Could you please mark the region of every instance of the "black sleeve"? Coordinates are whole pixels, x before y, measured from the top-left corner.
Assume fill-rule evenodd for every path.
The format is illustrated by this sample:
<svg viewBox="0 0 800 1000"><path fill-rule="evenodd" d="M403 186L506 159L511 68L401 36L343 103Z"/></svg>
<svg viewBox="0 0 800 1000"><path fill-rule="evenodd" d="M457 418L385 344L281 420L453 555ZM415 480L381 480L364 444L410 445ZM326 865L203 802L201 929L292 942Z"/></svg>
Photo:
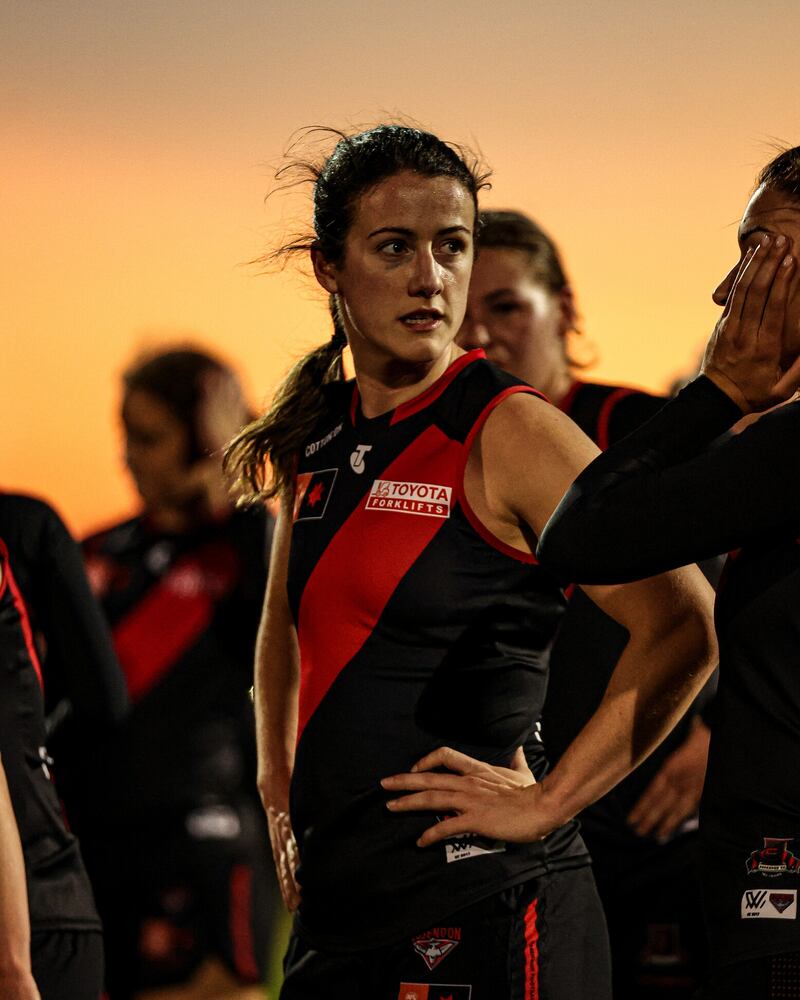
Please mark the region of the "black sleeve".
<svg viewBox="0 0 800 1000"><path fill-rule="evenodd" d="M36 614L37 626L43 633L46 644L45 670L58 692L69 699L76 721L107 727L117 724L127 712L127 696L124 678L117 662L107 624L90 590L80 549L56 513L47 506L40 534L35 574Z"/></svg>
<svg viewBox="0 0 800 1000"><path fill-rule="evenodd" d="M587 583L617 583L638 579L741 547L771 532L800 531L800 463L795 459L800 449L800 404L790 404L760 418L751 428L708 449L709 445L742 416L738 407L708 379L701 375L645 425L597 458L576 480L555 511L542 534L537 557L563 580Z"/></svg>
<svg viewBox="0 0 800 1000"><path fill-rule="evenodd" d="M638 428L662 409L667 399L636 391L624 396L613 408L609 416L607 436L609 447Z"/></svg>

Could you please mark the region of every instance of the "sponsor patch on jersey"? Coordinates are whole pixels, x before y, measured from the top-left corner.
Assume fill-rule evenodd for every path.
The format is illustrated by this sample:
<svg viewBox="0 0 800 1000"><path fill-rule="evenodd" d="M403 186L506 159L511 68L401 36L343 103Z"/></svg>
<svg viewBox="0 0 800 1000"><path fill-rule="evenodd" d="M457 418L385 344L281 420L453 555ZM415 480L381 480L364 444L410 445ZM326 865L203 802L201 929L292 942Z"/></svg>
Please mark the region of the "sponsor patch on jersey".
<svg viewBox="0 0 800 1000"><path fill-rule="evenodd" d="M324 516L337 474L338 470L334 468L298 474L296 478L296 487L294 509L294 521L320 519Z"/></svg>
<svg viewBox="0 0 800 1000"><path fill-rule="evenodd" d="M762 875L768 877L777 877L788 874L800 875L800 859L787 847L795 838L777 838L763 837L764 844L761 848L751 853L746 863L746 868L748 875Z"/></svg>
<svg viewBox="0 0 800 1000"><path fill-rule="evenodd" d="M494 841L475 835L468 834L449 839L444 842L447 864L485 855L504 852L507 848L504 841Z"/></svg>
<svg viewBox="0 0 800 1000"><path fill-rule="evenodd" d="M402 982L399 987L398 1000L471 1000L472 992L471 985L463 984L417 983L408 983Z"/></svg>
<svg viewBox="0 0 800 1000"><path fill-rule="evenodd" d="M462 932L461 927L444 926L430 929L412 939L412 946L415 952L422 958L429 970L436 968L459 944L461 940Z"/></svg>
<svg viewBox="0 0 800 1000"><path fill-rule="evenodd" d="M444 485L383 480L379 479L374 481L366 501L365 509L386 511L409 514L442 518L450 518L452 488Z"/></svg>
<svg viewBox="0 0 800 1000"><path fill-rule="evenodd" d="M363 445L359 444L350 456L350 464L353 471L358 474L362 474L365 470L366 466L365 460L367 455L372 449L373 445Z"/></svg>
<svg viewBox="0 0 800 1000"><path fill-rule="evenodd" d="M324 447L337 437L345 425L341 422L322 438L306 446L304 453L305 457L309 457Z"/></svg>
<svg viewBox="0 0 800 1000"><path fill-rule="evenodd" d="M741 918L746 919L760 918L773 919L796 919L797 913L797 889L774 891L754 889L744 891L741 902Z"/></svg>

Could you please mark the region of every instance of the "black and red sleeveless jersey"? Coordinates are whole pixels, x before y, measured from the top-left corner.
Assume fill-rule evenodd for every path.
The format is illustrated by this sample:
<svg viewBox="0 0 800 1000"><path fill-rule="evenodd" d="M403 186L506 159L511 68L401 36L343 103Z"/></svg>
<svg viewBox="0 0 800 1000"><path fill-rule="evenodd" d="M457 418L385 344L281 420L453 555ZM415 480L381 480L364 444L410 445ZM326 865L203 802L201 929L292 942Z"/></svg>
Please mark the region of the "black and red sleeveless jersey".
<svg viewBox="0 0 800 1000"><path fill-rule="evenodd" d="M330 416L323 420L305 446L298 467L288 589L301 655L299 732L291 795L292 822L300 852L300 925L315 947L357 949L401 938L470 903L549 868L585 864L587 855L572 823L535 845L506 845L466 838L421 850L414 843L432 821L431 814L390 814L379 779L405 770L430 750L445 744L492 763L507 764L516 747L523 745L538 779L547 767L538 722L547 680L546 653L564 609L562 590L532 556L511 548L490 534L469 507L463 492L464 468L474 439L491 411L511 393L534 391L486 361L481 350L459 357L432 387L395 410L370 420L363 417L354 383L332 386Z"/></svg>
<svg viewBox="0 0 800 1000"><path fill-rule="evenodd" d="M558 406L603 450L633 431L662 408L666 399L630 387L592 383L575 379Z"/></svg>
<svg viewBox="0 0 800 1000"><path fill-rule="evenodd" d="M103 659L105 634L82 570L79 550L52 509L42 502L31 498L0 494L0 750L25 860L31 929L98 930L100 925L77 842L65 824L61 804L51 777L44 712L44 675L35 636L41 631L53 654L84 660L86 671L93 665L94 645ZM102 670L96 676L98 690L91 695L102 718ZM86 643L80 641L86 624L99 623L98 634ZM109 715L117 711L112 699ZM63 636L70 636L64 649Z"/></svg>
<svg viewBox="0 0 800 1000"><path fill-rule="evenodd" d="M271 521L262 510L241 511L182 535L159 531L142 515L92 536L83 543L88 573L110 626L116 652L125 675L132 706L126 723L108 744L91 780L103 788L102 807L88 822L126 824L181 820L188 809L214 802L229 802L241 793L254 794L254 741L250 697L255 639L264 590Z"/></svg>

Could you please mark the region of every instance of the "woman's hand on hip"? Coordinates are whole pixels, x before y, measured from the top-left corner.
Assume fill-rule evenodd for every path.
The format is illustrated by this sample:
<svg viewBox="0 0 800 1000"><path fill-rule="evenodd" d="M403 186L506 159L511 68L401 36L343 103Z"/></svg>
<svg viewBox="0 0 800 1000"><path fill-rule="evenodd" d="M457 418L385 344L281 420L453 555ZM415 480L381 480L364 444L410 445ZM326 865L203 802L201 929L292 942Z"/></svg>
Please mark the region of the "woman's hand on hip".
<svg viewBox="0 0 800 1000"><path fill-rule="evenodd" d="M491 765L444 746L423 758L408 773L387 777L380 782L386 791L409 793L387 802L387 808L394 812L430 811L448 816L427 829L418 841L418 846L425 847L448 838L469 834L511 842L528 842L542 839L558 824L546 822L544 814L536 805L541 801L543 785L537 785L525 759L522 747L517 749L509 767Z"/></svg>

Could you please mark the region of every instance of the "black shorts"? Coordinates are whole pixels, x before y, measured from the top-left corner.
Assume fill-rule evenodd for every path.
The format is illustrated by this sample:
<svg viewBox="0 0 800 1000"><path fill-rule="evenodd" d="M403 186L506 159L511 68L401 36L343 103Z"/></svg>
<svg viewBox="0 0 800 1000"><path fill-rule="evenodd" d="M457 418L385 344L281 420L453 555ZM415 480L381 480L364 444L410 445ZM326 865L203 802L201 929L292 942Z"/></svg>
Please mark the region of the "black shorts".
<svg viewBox="0 0 800 1000"><path fill-rule="evenodd" d="M42 1000L99 1000L103 984L103 941L100 931L82 931L55 930L51 931L34 931L31 935L31 957L33 977L38 987Z"/></svg>
<svg viewBox="0 0 800 1000"><path fill-rule="evenodd" d="M611 1000L610 963L604 918L589 867L546 875L502 892L442 919L438 926L423 930L400 944L346 955L310 949L297 932L293 933L284 965L285 979L279 1000L317 1000L326 996L360 1000L577 1000Z"/></svg>
<svg viewBox="0 0 800 1000"><path fill-rule="evenodd" d="M692 997L707 980L708 951L702 904L697 837L689 833L661 846L643 847L626 855L604 847L589 836L584 836L594 862L594 874L607 919L610 939L615 1000L646 1000L651 997L665 1000Z"/></svg>
<svg viewBox="0 0 800 1000"><path fill-rule="evenodd" d="M800 952L795 952L753 959L723 967L713 978L712 987L705 997L709 1000L800 1000Z"/></svg>
<svg viewBox="0 0 800 1000"><path fill-rule="evenodd" d="M280 906L266 826L259 806L248 803L233 807L217 806L192 812L178 825L149 830L146 836L108 842L101 857L92 857L90 873L95 882L97 903L105 927L107 986L111 1000L125 1000L139 990L181 984L190 980L207 956L217 956L242 985L265 982L275 914Z"/></svg>

